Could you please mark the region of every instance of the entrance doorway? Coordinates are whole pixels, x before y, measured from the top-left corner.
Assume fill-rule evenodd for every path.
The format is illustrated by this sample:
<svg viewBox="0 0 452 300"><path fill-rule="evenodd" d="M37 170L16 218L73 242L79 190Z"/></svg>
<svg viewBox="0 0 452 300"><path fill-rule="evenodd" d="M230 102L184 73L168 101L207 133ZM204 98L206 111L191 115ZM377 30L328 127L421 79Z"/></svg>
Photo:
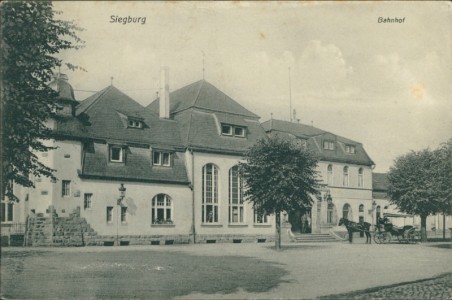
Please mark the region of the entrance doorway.
<svg viewBox="0 0 452 300"><path fill-rule="evenodd" d="M289 223L291 224L292 228L292 232L301 233L312 233L312 223L311 208L305 208L303 209L298 211L294 211L290 213L289 214Z"/></svg>
<svg viewBox="0 0 452 300"><path fill-rule="evenodd" d="M363 216L359 216L359 223L362 224L364 223L364 217ZM360 237L364 237L364 232L362 231L360 231Z"/></svg>

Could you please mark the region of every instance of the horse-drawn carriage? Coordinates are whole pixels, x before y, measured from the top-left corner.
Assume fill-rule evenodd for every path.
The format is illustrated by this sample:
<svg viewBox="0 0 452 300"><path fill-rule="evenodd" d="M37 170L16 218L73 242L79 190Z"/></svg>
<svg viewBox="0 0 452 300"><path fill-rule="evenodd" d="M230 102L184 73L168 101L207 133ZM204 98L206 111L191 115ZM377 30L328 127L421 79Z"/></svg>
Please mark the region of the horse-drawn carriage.
<svg viewBox="0 0 452 300"><path fill-rule="evenodd" d="M416 228L411 225L405 225L402 227L400 227L393 225L390 218L398 218L402 217L404 218L409 217L409 215L395 214L384 214L383 218L380 218L377 220L376 229L374 236L374 240L377 244L384 243L389 243L394 235L396 236L399 242L414 243L417 235Z"/></svg>

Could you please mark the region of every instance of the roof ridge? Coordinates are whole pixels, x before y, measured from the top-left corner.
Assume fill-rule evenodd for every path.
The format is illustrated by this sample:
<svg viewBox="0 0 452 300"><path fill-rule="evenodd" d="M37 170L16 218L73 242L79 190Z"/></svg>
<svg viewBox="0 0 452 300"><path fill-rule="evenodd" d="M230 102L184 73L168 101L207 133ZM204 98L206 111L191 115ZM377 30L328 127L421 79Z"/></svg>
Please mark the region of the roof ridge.
<svg viewBox="0 0 452 300"><path fill-rule="evenodd" d="M80 114L84 112L86 113L88 110L92 108L94 104L98 102L102 95L104 95L108 89L112 87L112 85L108 86L102 90L98 92L98 94L94 99L84 110L79 113Z"/></svg>
<svg viewBox="0 0 452 300"><path fill-rule="evenodd" d="M205 80L203 80L205 79L201 80L201 85L200 83L199 88L196 95L195 99L192 104L191 106L194 107L196 107L196 104L199 99L199 96L202 88L204 84Z"/></svg>

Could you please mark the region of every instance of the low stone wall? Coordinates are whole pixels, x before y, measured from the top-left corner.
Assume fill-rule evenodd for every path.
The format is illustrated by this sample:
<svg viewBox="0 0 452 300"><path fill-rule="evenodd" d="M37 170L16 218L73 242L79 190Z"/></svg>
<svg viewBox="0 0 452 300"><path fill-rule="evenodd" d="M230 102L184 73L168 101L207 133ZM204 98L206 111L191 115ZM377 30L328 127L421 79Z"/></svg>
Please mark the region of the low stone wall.
<svg viewBox="0 0 452 300"><path fill-rule="evenodd" d="M79 207L67 217L59 217L55 214L51 217L38 216L29 218L28 225L28 231L26 235L26 245L33 246L110 246L117 245L121 246L132 245L158 245L187 244L193 242L193 236L188 234L182 235L98 235L87 222L85 218L80 218L80 209ZM209 235L196 235L196 243L246 243L269 242L274 242L274 235L257 235L223 234L213 234Z"/></svg>
<svg viewBox="0 0 452 300"><path fill-rule="evenodd" d="M122 235L118 236L114 235L107 236L97 236L90 238L86 242L86 246L107 246L120 245L124 246L129 245L153 245L184 244L188 244L190 241L190 237L187 235Z"/></svg>

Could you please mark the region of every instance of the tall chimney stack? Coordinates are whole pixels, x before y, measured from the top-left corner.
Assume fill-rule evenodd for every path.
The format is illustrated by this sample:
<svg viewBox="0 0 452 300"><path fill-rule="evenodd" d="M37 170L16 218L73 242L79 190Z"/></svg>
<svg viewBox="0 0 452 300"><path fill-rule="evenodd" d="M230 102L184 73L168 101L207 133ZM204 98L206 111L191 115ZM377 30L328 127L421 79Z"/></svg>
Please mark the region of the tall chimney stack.
<svg viewBox="0 0 452 300"><path fill-rule="evenodd" d="M162 67L161 70L160 78L159 109L159 114L160 118L162 118L169 119L170 109L170 105L169 100L170 102L169 89L169 68L167 67Z"/></svg>

